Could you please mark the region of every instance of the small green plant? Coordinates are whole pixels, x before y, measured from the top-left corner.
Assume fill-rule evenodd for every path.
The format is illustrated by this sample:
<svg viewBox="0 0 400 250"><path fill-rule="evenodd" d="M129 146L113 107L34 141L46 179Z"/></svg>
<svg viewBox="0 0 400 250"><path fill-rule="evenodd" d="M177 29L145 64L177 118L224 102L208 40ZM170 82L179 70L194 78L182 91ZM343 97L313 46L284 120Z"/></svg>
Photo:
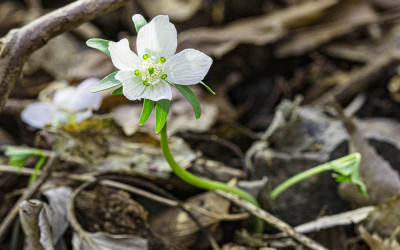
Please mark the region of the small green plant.
<svg viewBox="0 0 400 250"><path fill-rule="evenodd" d="M88 46L99 50L111 58L112 62L120 70L105 77L91 92L97 92L120 86L110 94L122 94L131 100L144 99L142 112L140 118L139 125L144 125L155 108L156 118L155 133L161 133L160 143L165 157L175 174L188 183L200 188L212 190L217 189L236 194L241 198L258 205L254 197L241 189L219 182L213 181L193 175L177 164L172 155L169 148L166 122L172 97L171 86L177 88L191 104L197 119L201 117L201 107L199 101L193 92L186 86L199 83L206 87L211 93L216 94L202 81L212 64L212 59L203 53L193 49L187 49L175 54L177 46L177 32L173 24L169 22L168 16L157 16L149 23L140 15L134 15L132 19L138 32L137 43L137 49L138 55L131 51L127 39L123 39L118 42L114 42L101 39L91 39L86 42Z"/></svg>
<svg viewBox="0 0 400 250"><path fill-rule="evenodd" d="M33 156L39 156L39 159L36 164L34 168L34 172L31 176L29 180L28 185L29 186L34 182L36 181L38 175L46 160L46 157L42 151L37 149L22 148L20 147L8 146L5 151L5 155L10 158L9 159L9 164L16 167L23 168L25 164L28 159L29 158Z"/></svg>
<svg viewBox="0 0 400 250"><path fill-rule="evenodd" d="M367 197L367 192L366 187L362 181L359 169L360 169L361 155L358 153L353 153L343 157L323 164L302 172L297 175L292 177L281 184L274 189L271 193L271 197L275 198L290 187L297 183L310 177L326 171L332 171L334 172L333 176L335 177L337 182L348 182L353 183L357 186L360 193Z"/></svg>
<svg viewBox="0 0 400 250"><path fill-rule="evenodd" d="M187 85L200 84L213 94L216 94L202 81L212 65L212 59L200 51L193 49L187 49L175 54L177 46L177 32L174 25L169 22L168 16L157 16L149 23L140 15L134 15L132 19L138 33L136 44L138 56L130 50L128 40L123 38L119 43L97 38L88 40L87 45L102 52L111 58L114 65L119 71L109 74L92 91L93 93L117 87L110 95L118 95L123 94L128 100L138 100L143 99L143 108L138 125L144 125L155 108L156 117L155 132L160 134L160 143L165 158L176 175L189 184L206 190L221 190L238 195L241 198L259 207L257 200L251 195L242 189L228 185L224 183L210 180L196 176L185 170L176 162L169 149L166 120L168 116L172 95L171 86L177 88L180 92L192 105L196 119L201 117L201 108L199 100ZM262 222L258 220L258 231L262 231Z"/></svg>

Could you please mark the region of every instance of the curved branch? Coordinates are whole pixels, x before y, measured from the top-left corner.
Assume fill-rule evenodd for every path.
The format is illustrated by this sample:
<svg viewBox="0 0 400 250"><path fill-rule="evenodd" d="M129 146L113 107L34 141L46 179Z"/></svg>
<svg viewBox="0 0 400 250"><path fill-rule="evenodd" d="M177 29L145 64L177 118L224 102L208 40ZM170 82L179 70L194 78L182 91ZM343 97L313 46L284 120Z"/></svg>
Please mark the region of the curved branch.
<svg viewBox="0 0 400 250"><path fill-rule="evenodd" d="M23 27L11 30L6 36L0 39L0 113L15 83L21 75L23 66L27 58L36 50L40 48L50 40L56 36L71 30L86 22L113 10L121 6L129 0L78 0L62 8L58 9L35 20Z"/></svg>

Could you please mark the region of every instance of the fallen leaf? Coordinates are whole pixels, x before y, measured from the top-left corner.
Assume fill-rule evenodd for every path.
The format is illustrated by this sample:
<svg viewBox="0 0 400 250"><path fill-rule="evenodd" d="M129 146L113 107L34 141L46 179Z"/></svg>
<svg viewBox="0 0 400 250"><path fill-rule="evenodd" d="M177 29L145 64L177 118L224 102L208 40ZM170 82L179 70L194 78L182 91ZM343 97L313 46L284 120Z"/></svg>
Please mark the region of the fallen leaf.
<svg viewBox="0 0 400 250"><path fill-rule="evenodd" d="M186 1L178 0L139 0L138 3L142 6L145 11L150 17L154 17L160 13L170 16L168 17L173 21L180 22L185 21L191 18L195 13L201 9L203 2L202 0L184 0Z"/></svg>
<svg viewBox="0 0 400 250"><path fill-rule="evenodd" d="M62 249L66 248L65 243L60 240L67 229L69 225L67 214L68 205L72 195L72 190L68 187L60 187L47 190L44 193L49 203L48 205L39 200L31 200L22 202L19 209L21 225L29 243L32 249L43 249L47 250Z"/></svg>
<svg viewBox="0 0 400 250"><path fill-rule="evenodd" d="M150 223L153 230L169 239L173 242L183 247L188 247L193 245L198 238L200 229L198 226L186 212L176 206L168 209L160 214L154 216ZM199 222L204 227L210 227L218 224L228 212L230 205L229 201L212 192L207 192L193 197L184 202L183 205Z"/></svg>
<svg viewBox="0 0 400 250"><path fill-rule="evenodd" d="M315 27L307 28L292 35L284 42L279 43L277 48L275 51L275 55L279 58L291 56L297 56L312 50L324 43L343 35L349 33L360 26L376 22L378 17L373 8L369 4L369 3L363 0L346 0L334 7L319 21Z"/></svg>
<svg viewBox="0 0 400 250"><path fill-rule="evenodd" d="M398 241L395 239L389 238L385 238L383 239L376 234L372 234L372 235L361 226L359 228L361 236L365 241L367 243L371 250L387 250L391 249L392 250L396 250L400 249L400 245Z"/></svg>
<svg viewBox="0 0 400 250"><path fill-rule="evenodd" d="M375 207L375 208L361 224L368 231L378 235L383 238L387 238L392 237L395 232L400 228L400 196L399 194L382 203Z"/></svg>
<svg viewBox="0 0 400 250"><path fill-rule="evenodd" d="M221 28L197 28L186 31L179 34L179 44L181 48L187 48L192 47L198 49L207 54L219 58L235 48L240 44L253 44L259 46L274 42L286 35L290 28L305 24L310 22L323 13L324 10L336 4L337 0L318 0L320 1L307 2L289 7L272 13L265 14L264 16L245 18L231 23Z"/></svg>

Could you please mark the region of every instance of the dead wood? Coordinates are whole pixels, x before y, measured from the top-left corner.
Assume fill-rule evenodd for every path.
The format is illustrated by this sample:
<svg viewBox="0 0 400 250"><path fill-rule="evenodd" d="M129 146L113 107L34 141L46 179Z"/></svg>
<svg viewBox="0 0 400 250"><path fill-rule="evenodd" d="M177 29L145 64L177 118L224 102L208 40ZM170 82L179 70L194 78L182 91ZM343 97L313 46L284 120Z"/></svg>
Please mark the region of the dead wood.
<svg viewBox="0 0 400 250"><path fill-rule="evenodd" d="M15 83L21 75L23 66L28 57L36 50L42 47L51 39L63 33L71 30L86 22L91 20L115 9L123 5L128 0L81 0L72 3L62 8L56 10L35 20L21 28L11 30L6 36L0 39L0 113Z"/></svg>

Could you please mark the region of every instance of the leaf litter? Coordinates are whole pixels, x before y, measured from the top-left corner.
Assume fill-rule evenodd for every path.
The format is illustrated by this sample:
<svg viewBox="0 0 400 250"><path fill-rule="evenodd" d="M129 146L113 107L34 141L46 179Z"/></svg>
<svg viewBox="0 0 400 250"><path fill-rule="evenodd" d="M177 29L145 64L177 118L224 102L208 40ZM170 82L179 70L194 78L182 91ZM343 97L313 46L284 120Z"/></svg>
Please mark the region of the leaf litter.
<svg viewBox="0 0 400 250"><path fill-rule="evenodd" d="M331 250L339 245L344 249L399 249L398 195L400 186L399 102L398 17L397 1L380 0L256 1L245 7L235 1L169 1L139 1L116 13L121 15L103 17L70 33L51 40L47 46L33 54L24 67L23 74L0 116L0 148L3 152L7 145L26 145L57 154L52 173L34 198L20 204L20 222L25 235L22 240L36 249L64 249L65 245L77 249L133 249L216 248L216 243L224 249L267 249L300 248L300 243L268 227L260 238L245 233L248 214L215 193L198 190L183 183L174 176L162 156L158 138L153 135L154 117L143 127L138 126L140 104L128 102L119 96L105 96L99 110L90 110L95 115L79 124L70 123L49 125L37 132L20 121L20 114L29 104L38 101L52 102L56 89L74 86L91 77L101 78L113 72L112 64L100 53L84 48L84 40L93 37L103 37L115 40L127 36L134 46L135 39L124 17L139 12L150 17L163 13L176 22L179 33L179 51L191 46L215 58L215 63L206 82L218 95L211 97L201 88L192 88L200 100L203 112L201 120L195 120L192 108L179 96L171 105L168 132L177 135L169 139L173 152L180 164L198 175L226 182L232 179L239 179L238 185L249 190L261 201L263 208ZM346 183L337 184L329 174L313 177L296 185L274 200L268 196L271 189L295 174L346 154L355 150L362 154L361 175L369 194L368 198L361 196L354 185ZM4 218L12 208L19 188L25 188L28 178L23 177L35 163L35 159L27 160L19 175L5 171L9 159L0 155L0 168L0 218ZM1 36L37 17L39 12L14 2L0 3L0 30ZM142 190L140 195L96 184L83 188L89 181L122 177L140 179L135 183L124 180L120 182ZM332 96L351 113L347 118L331 111ZM331 243L333 231L350 244ZM71 201L74 205L75 220L65 216ZM11 245L11 233L3 244ZM43 13L55 7L44 5ZM304 96L304 102L297 98L298 93ZM348 123L353 124L353 130L348 130ZM165 198L162 203L154 195ZM76 191L71 198L71 188Z"/></svg>

